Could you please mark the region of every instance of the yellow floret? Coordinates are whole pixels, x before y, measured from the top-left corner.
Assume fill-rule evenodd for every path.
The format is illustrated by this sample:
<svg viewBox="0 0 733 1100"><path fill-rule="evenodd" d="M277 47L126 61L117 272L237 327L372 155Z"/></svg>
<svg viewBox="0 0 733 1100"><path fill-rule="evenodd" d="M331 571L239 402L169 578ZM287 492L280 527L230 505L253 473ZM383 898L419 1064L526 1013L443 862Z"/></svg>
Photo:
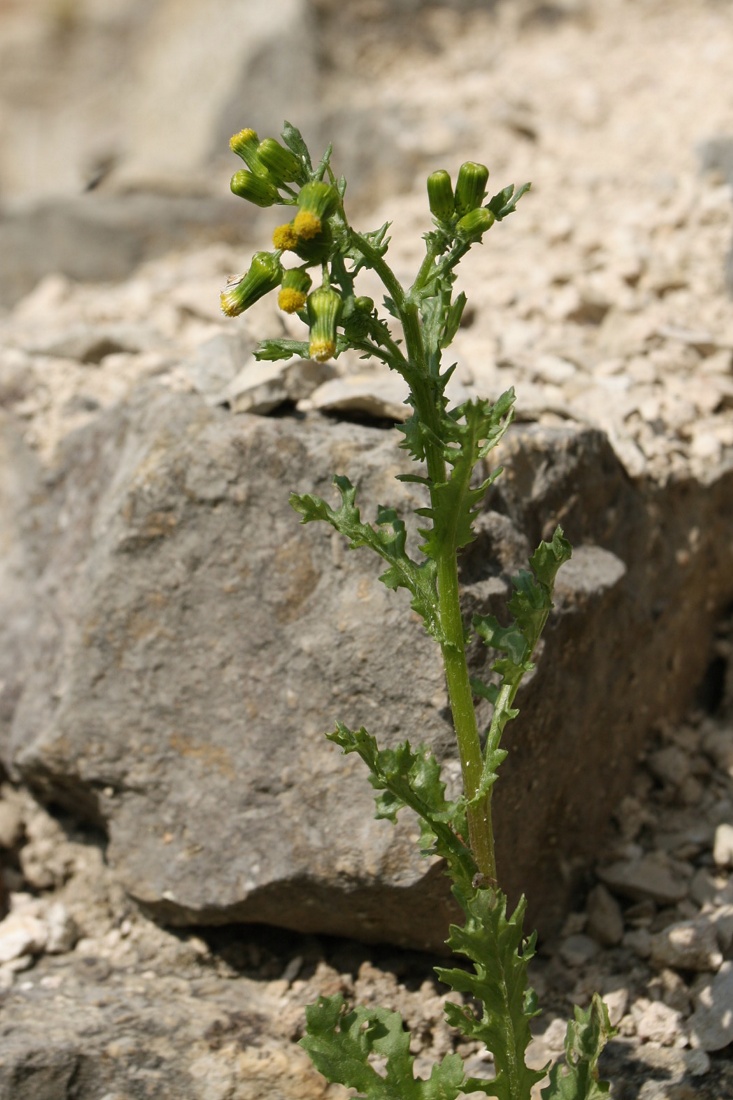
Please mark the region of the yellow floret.
<svg viewBox="0 0 733 1100"><path fill-rule="evenodd" d="M292 224L297 237L301 240L309 240L317 236L322 230L322 224L320 218L309 211L301 210L296 216Z"/></svg>
<svg viewBox="0 0 733 1100"><path fill-rule="evenodd" d="M220 293L220 304L222 312L227 316L231 317L238 316L243 310L241 302L241 297L237 294L236 289L227 287Z"/></svg>
<svg viewBox="0 0 733 1100"><path fill-rule="evenodd" d="M290 287L283 287L280 291L278 297L278 302L279 308L288 313L296 313L304 308L307 300L307 293Z"/></svg>
<svg viewBox="0 0 733 1100"><path fill-rule="evenodd" d="M324 362L333 357L336 351L336 345L334 341L326 339L316 339L310 341L309 348L309 357L319 362Z"/></svg>
<svg viewBox="0 0 733 1100"><path fill-rule="evenodd" d="M292 223L287 223L275 228L272 238L273 245L276 249L285 250L294 250L298 242L298 236Z"/></svg>
<svg viewBox="0 0 733 1100"><path fill-rule="evenodd" d="M230 139L229 144L231 150L236 152L238 146L243 146L253 141L258 141L258 134L252 129L246 128L233 135Z"/></svg>

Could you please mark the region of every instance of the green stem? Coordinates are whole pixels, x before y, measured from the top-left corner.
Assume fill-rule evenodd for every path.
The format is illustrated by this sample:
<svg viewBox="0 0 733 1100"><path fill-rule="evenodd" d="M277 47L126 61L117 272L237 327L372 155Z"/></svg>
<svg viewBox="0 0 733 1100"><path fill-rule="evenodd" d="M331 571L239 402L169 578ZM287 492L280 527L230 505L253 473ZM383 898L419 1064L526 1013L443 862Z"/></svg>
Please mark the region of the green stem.
<svg viewBox="0 0 733 1100"><path fill-rule="evenodd" d="M446 638L442 651L451 708L461 764L465 796L469 803L467 814L470 846L479 870L490 883L496 881L496 867L491 810L491 790L474 804L473 800L479 790L483 769L483 759L466 657L463 622L460 608L457 564L455 551L442 555L438 565L438 592L441 622Z"/></svg>
<svg viewBox="0 0 733 1100"><path fill-rule="evenodd" d="M466 657L464 631L460 605L456 549L450 539L437 564L437 585L440 617L445 639L442 649L449 699L461 763L464 791L469 804L467 813L470 845L477 867L490 883L496 880L496 869L490 791L477 802L473 801L479 789L483 770L483 758ZM435 382L428 369L418 307L419 291L434 271L435 254L428 251L410 293L406 294L390 267L366 239L352 230L352 238L391 296L402 323L407 359L412 369L409 380L420 419L430 431L425 449L428 477L431 487L443 484L447 476L442 444L441 415L434 390Z"/></svg>

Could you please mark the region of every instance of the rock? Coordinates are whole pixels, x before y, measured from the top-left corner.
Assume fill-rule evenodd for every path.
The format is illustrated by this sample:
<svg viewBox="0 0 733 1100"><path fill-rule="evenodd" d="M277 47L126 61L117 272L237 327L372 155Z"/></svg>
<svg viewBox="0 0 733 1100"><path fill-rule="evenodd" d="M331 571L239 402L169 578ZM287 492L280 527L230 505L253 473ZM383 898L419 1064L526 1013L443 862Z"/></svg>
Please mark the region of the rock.
<svg viewBox="0 0 733 1100"><path fill-rule="evenodd" d="M232 410L239 413L246 412L265 413L275 410L286 402L301 408L308 404L311 395L326 386L336 373L334 363L320 363L310 360L296 359L283 362L252 361L240 370L237 375L218 397L218 401L228 403Z"/></svg>
<svg viewBox="0 0 733 1100"><path fill-rule="evenodd" d="M560 946L560 955L568 967L577 968L584 966L597 954L599 947L597 942L592 938L581 933L565 937Z"/></svg>
<svg viewBox="0 0 733 1100"><path fill-rule="evenodd" d="M301 411L316 410L332 412L360 413L375 418L382 418L400 421L407 420L412 410L404 403L408 393L407 385L400 376L385 369L380 371L351 375L325 382L300 404Z"/></svg>
<svg viewBox="0 0 733 1100"><path fill-rule="evenodd" d="M664 1046L669 1046L674 1044L680 1032L681 1018L680 1013L671 1008L662 1002L651 1002L641 999L632 1006L632 1015L635 1021L637 1034L642 1041L652 1041Z"/></svg>
<svg viewBox="0 0 733 1100"><path fill-rule="evenodd" d="M47 926L42 921L28 913L11 913L0 922L0 963L6 963L23 956L31 956L40 953L45 947L48 936Z"/></svg>
<svg viewBox="0 0 733 1100"><path fill-rule="evenodd" d="M250 209L233 197L208 199L149 194L108 195L96 192L88 195L43 201L31 206L0 207L0 304L8 306L20 300L48 273L62 273L76 280L107 281L124 278L143 260L168 252L185 240L189 246L217 239L242 244L251 231L253 216Z"/></svg>
<svg viewBox="0 0 733 1100"><path fill-rule="evenodd" d="M727 961L722 964L718 973L701 987L697 992L695 1011L689 1022L691 1037L694 1045L708 1052L721 1050L733 1041L733 962Z"/></svg>
<svg viewBox="0 0 733 1100"><path fill-rule="evenodd" d="M199 397L143 387L132 400L99 415L61 450L49 493L36 497L33 523L54 537L18 550L18 559L44 562L34 593L40 619L5 755L9 766L41 793L110 831L109 855L130 893L159 918L173 923L276 922L295 928L440 947L451 906L439 868L424 865L412 844L414 826L407 817L397 830L372 820L372 791L352 757L344 762L320 734L337 718L372 728L388 744L419 732L456 771L438 654L393 596L375 582L380 564L346 549L323 528L299 527L286 502L290 488L330 492L329 474L338 468L359 482L364 516L386 500L403 503L420 490L391 483L405 463L395 432L315 417L268 419L209 407ZM526 536L535 543L565 506L564 527L579 549L557 587L557 612L536 672L519 697L524 733L507 732L510 754L495 801L504 879L511 897L532 881L530 922L557 928L566 905L568 860L583 861L593 851L627 785L643 724L687 704L680 677L671 677L684 638L686 659L703 667L704 646L690 641L706 633L715 600L699 601L699 585L724 592L729 574L715 548L728 545L720 535L722 482L692 494L701 530L711 533L702 565L686 564L674 603L662 602L675 573L675 524L686 530L676 483L647 510L599 432L529 425L506 438L501 457L506 470L494 498L503 523L485 522L461 563L469 613L493 607L508 575L526 564ZM600 874L606 885L624 895L670 903L686 896L690 867L651 857ZM24 872L43 890L53 861L36 857L52 839L39 836L23 849ZM642 622L656 640L642 671L634 657ZM668 542L656 543L659 513L669 501ZM608 646L598 648L593 641L610 618L617 624ZM619 766L608 776L604 744L612 737ZM598 794L590 804L584 794L591 774L599 775ZM389 717L375 717L375 701L388 700ZM484 675L487 658L478 652L473 669ZM591 732L603 722L604 745ZM607 546L593 545L600 530Z"/></svg>
<svg viewBox="0 0 733 1100"><path fill-rule="evenodd" d="M676 745L669 745L657 751L649 754L647 758L647 766L652 774L664 784L674 787L680 787L689 776L689 759L687 754Z"/></svg>
<svg viewBox="0 0 733 1100"><path fill-rule="evenodd" d="M78 928L75 920L69 913L63 903L57 902L50 906L43 917L47 930L47 936L44 948L47 954L64 954L73 949L78 939Z"/></svg>
<svg viewBox="0 0 733 1100"><path fill-rule="evenodd" d="M628 860L620 860L613 864L598 869L598 876L610 889L621 896L635 900L649 899L660 904L673 904L682 900L688 893L691 870L687 864L665 858L663 853L653 852L639 858Z"/></svg>
<svg viewBox="0 0 733 1100"><path fill-rule="evenodd" d="M733 865L733 825L725 824L716 826L713 849L713 858L717 867L727 867Z"/></svg>
<svg viewBox="0 0 733 1100"><path fill-rule="evenodd" d="M614 946L621 942L624 929L624 922L621 907L604 885L598 883L589 894L587 904L588 916L587 933L603 946Z"/></svg>
<svg viewBox="0 0 733 1100"><path fill-rule="evenodd" d="M247 332L240 330L230 333L220 333L205 340L187 362L183 365L183 369L196 391L215 402L221 399L221 394L233 381L251 357L256 345Z"/></svg>
<svg viewBox="0 0 733 1100"><path fill-rule="evenodd" d="M708 919L702 917L695 920L688 920L672 924L660 932L653 934L651 942L651 963L658 967L672 967L682 970L705 971L717 971L723 961L714 924Z"/></svg>

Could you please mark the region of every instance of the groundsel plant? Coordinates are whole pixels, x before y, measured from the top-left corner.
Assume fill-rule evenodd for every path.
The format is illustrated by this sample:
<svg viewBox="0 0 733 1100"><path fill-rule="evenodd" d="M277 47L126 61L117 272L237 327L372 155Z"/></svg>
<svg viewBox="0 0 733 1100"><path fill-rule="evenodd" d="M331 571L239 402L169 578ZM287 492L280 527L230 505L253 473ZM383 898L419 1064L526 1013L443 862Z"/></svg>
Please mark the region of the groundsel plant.
<svg viewBox="0 0 733 1100"><path fill-rule="evenodd" d="M244 275L230 280L220 296L223 313L235 317L269 292L277 291L280 309L297 314L307 328L307 340L273 339L262 342L256 356L269 361L298 356L324 361L351 349L386 364L407 382L411 415L400 428L403 447L417 469L398 478L422 487L425 505L416 509L420 541L416 557L408 552L406 523L392 507L379 507L373 523L361 519L355 486L343 475L334 476L337 504L306 493L289 499L304 523L324 521L343 535L351 548L368 547L386 563L380 579L389 589L407 588L413 609L441 650L462 772L463 794L454 801L447 799L438 761L426 747L380 748L372 733L339 723L328 737L346 753L357 753L367 765L376 794L376 816L394 821L403 806L412 809L420 819L422 852L441 857L466 923L451 926L446 944L469 964L437 968L438 978L462 997L444 1006L448 1023L469 1039L482 1041L494 1057L495 1076L491 1081L467 1076L461 1056L450 1053L434 1066L428 1080L414 1076L409 1034L399 1014L383 1008L348 1007L340 994L321 998L307 1009L307 1032L300 1042L324 1078L354 1089L365 1100L445 1100L476 1093L508 1100L528 1100L547 1072L527 1067L525 1056L538 1006L527 976L536 936L523 934L524 897L510 914L498 881L492 823L492 795L499 767L507 754L501 743L506 724L518 714L514 700L550 611L556 573L572 552L560 528L532 554L527 569L514 578L505 626L491 615L475 616L468 628L461 613L457 560L461 550L474 539L473 523L499 468L487 473L486 460L513 420L513 390L495 400L473 399L451 408L445 391L454 367L443 367L443 353L456 335L466 303L465 293L453 294L457 264L494 224L510 215L530 185L505 187L486 202L489 169L477 162L463 163L453 184L448 171L434 171L426 181L433 228L425 234L426 254L411 286L403 288L386 260L389 224L362 234L349 225L344 206L346 183L331 172L331 147L314 167L300 132L286 122L280 142L245 128L229 144L246 166L232 176L231 191L261 207L284 206L291 218L274 230L272 251L257 251ZM595 1100L608 1094L609 1086L598 1079L598 1056L612 1032L605 1006L596 995L587 1010L578 1009L568 1027L564 1063L552 1067L543 1100ZM492 673L485 683L469 676L465 649L473 631L493 653ZM355 286L363 268L376 273L386 292L381 308ZM493 711L487 730L478 729L477 701L489 700Z"/></svg>

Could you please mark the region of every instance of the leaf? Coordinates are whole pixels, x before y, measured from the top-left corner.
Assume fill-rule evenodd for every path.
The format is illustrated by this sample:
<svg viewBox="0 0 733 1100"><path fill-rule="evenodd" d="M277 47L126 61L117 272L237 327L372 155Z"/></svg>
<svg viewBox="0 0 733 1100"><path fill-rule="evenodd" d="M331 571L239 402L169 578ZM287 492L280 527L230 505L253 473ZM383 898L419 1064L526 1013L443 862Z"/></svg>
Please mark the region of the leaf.
<svg viewBox="0 0 733 1100"><path fill-rule="evenodd" d="M443 635L439 614L435 563L429 560L417 563L405 551L406 527L394 509L379 507L377 515L377 527L362 522L359 510L355 503L356 489L347 477L337 475L333 480L341 497L341 507L333 509L327 502L310 494L290 494L290 504L302 517L303 524L318 520L327 522L348 539L351 550L367 545L386 561L389 567L379 578L389 589L406 588L412 595L411 606L423 619L427 631L440 641Z"/></svg>
<svg viewBox="0 0 733 1100"><path fill-rule="evenodd" d="M617 1032L610 1024L607 1008L598 994L594 994L590 1007L586 1011L577 1006L574 1010L574 1019L568 1023L565 1044L565 1064L557 1063L550 1072L550 1084L542 1090L542 1100L598 1100L609 1095L610 1087L608 1083L599 1080L598 1060L606 1044Z"/></svg>
<svg viewBox="0 0 733 1100"><path fill-rule="evenodd" d="M284 143L302 162L308 173L311 175L313 170L309 152L301 133L297 128L287 121L285 121L281 134Z"/></svg>
<svg viewBox="0 0 733 1100"><path fill-rule="evenodd" d="M285 339L270 339L261 342L254 353L254 358L260 361L271 361L284 360L296 356L308 359L309 353L309 346L307 342Z"/></svg>
<svg viewBox="0 0 733 1100"><path fill-rule="evenodd" d="M420 512L432 519L432 528L421 529L420 533L425 538L421 548L426 555L435 560L453 554L476 538L473 527L479 504L501 470L494 471L478 485L472 485L472 476L476 466L500 440L511 422L513 412L514 392L510 389L494 403L481 399L467 402L446 417L450 422L445 433L444 458L451 469L446 481L432 487L430 508Z"/></svg>
<svg viewBox="0 0 733 1100"><path fill-rule="evenodd" d="M433 1067L429 1080L416 1079L414 1075L414 1057L409 1050L410 1036L399 1013L379 1007L373 1008L358 1006L349 1011L345 1009L342 994L322 998L306 1009L307 1034L299 1041L316 1067L328 1081L358 1090L358 1096L367 1100L454 1100L467 1091L482 1091L490 1095L491 1082L480 1082L478 1089L468 1089L461 1057L457 1054L449 1054ZM380 1074L369 1061L371 1055L377 1055L386 1060L384 1075Z"/></svg>
<svg viewBox="0 0 733 1100"><path fill-rule="evenodd" d="M523 195L531 189L531 183L525 183L515 190L514 184L509 185L496 195L488 202L487 207L495 216L498 221L502 220L514 211L518 202Z"/></svg>
<svg viewBox="0 0 733 1100"><path fill-rule="evenodd" d="M530 1020L538 1014L535 996L528 986L527 967L535 952L535 937L524 939L522 925L526 903L523 897L510 918L506 913L506 896L492 888L475 890L468 898L453 890L466 913L466 923L462 928L452 924L447 944L452 950L469 958L473 964L473 970L458 968L436 968L437 977L456 991L467 994L483 1005L480 1015L471 1007L448 1002L445 1007L446 1018L449 1024L460 1029L467 1037L481 1041L493 1054L497 1072L489 1094L504 1100L529 1097L533 1085L543 1078L545 1071L535 1071L525 1065L525 1052L531 1039ZM475 1085L473 1078L467 1085Z"/></svg>
<svg viewBox="0 0 733 1100"><path fill-rule="evenodd" d="M451 343L459 327L467 300L465 293L461 292L454 300L445 318L442 336L440 343L441 348L447 348Z"/></svg>
<svg viewBox="0 0 733 1100"><path fill-rule="evenodd" d="M341 747L344 753L356 752L369 768L371 785L378 791L376 817L396 822L398 812L407 805L420 817L426 828L423 837L426 854L437 854L446 860L452 876L468 888L476 870L472 855L462 838L467 832L465 805L462 800L453 802L446 799L439 763L432 752L423 745L413 751L408 741L392 749L379 749L375 738L363 727L355 731L338 722L336 729L326 737Z"/></svg>

